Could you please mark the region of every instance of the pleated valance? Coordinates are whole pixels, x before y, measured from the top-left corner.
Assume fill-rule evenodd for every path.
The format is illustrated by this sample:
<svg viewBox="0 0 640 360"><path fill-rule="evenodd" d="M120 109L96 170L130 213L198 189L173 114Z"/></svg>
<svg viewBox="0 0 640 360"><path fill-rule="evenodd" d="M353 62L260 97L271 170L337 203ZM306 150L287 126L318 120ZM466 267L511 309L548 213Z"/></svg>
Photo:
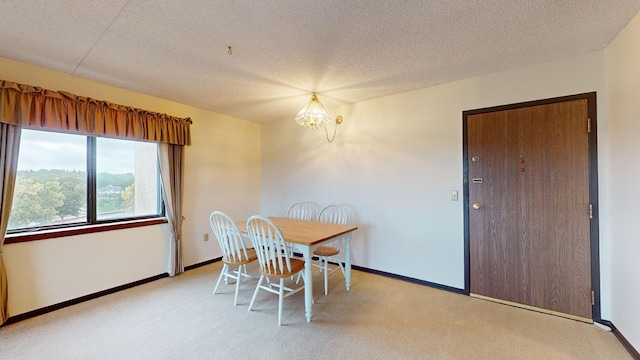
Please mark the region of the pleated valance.
<svg viewBox="0 0 640 360"><path fill-rule="evenodd" d="M90 135L123 138L152 141L180 145L190 145L191 141L190 132L190 126L192 122L189 118L181 118L80 96L65 92L49 90L37 87L0 80L0 122L18 125L28 128L38 128Z"/></svg>

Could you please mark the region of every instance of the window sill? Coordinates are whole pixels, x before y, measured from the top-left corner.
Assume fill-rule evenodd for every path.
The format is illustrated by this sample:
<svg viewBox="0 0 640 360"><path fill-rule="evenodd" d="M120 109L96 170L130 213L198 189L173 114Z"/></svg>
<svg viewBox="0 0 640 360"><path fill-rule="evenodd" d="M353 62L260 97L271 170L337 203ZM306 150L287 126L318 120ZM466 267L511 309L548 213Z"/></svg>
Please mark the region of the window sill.
<svg viewBox="0 0 640 360"><path fill-rule="evenodd" d="M167 219L163 217L159 218L126 221L113 223L108 223L92 225L72 227L68 228L47 230L42 231L12 234L7 234L5 237L5 244L19 243L24 242L42 240L61 237L87 234L99 232L110 231L161 224L168 223Z"/></svg>

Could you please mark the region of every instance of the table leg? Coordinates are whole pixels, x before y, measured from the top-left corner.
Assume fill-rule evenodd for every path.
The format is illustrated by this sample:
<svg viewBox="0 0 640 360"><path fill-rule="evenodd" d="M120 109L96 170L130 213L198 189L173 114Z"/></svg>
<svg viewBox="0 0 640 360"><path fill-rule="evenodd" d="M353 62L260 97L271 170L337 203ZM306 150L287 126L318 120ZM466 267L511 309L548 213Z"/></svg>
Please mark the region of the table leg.
<svg viewBox="0 0 640 360"><path fill-rule="evenodd" d="M306 246L301 246L301 250L305 261L304 277L305 285L304 283L305 289L304 288L305 296L305 313L307 322L311 322L312 312L313 291L312 276L312 263L311 258L310 247Z"/></svg>
<svg viewBox="0 0 640 360"><path fill-rule="evenodd" d="M345 240L345 281L346 291L350 291L351 279L351 259L350 261L351 255L351 233L348 233Z"/></svg>

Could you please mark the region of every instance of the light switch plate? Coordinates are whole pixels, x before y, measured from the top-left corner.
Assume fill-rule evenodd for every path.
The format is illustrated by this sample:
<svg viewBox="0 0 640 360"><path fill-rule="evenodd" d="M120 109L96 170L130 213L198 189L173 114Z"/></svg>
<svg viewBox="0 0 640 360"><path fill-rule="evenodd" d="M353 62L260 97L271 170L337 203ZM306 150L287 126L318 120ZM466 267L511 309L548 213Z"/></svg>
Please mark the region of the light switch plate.
<svg viewBox="0 0 640 360"><path fill-rule="evenodd" d="M451 201L458 201L458 191L456 190L452 190L451 193Z"/></svg>

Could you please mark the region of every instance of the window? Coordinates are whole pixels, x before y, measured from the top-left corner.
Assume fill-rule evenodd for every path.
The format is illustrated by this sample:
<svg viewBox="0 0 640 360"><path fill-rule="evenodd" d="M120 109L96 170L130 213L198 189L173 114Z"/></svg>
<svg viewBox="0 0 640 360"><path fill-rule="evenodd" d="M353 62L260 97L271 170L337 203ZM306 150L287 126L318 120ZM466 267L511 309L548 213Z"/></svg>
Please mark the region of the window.
<svg viewBox="0 0 640 360"><path fill-rule="evenodd" d="M96 216L97 220L139 217L159 214L160 193L156 143L103 138L96 138Z"/></svg>
<svg viewBox="0 0 640 360"><path fill-rule="evenodd" d="M22 129L15 190L8 228L8 233L65 227L162 216L162 204L160 196L159 175L156 143L106 138Z"/></svg>

